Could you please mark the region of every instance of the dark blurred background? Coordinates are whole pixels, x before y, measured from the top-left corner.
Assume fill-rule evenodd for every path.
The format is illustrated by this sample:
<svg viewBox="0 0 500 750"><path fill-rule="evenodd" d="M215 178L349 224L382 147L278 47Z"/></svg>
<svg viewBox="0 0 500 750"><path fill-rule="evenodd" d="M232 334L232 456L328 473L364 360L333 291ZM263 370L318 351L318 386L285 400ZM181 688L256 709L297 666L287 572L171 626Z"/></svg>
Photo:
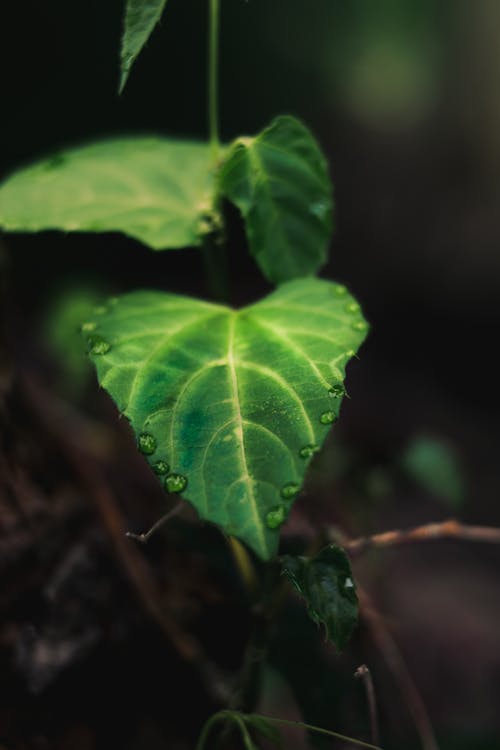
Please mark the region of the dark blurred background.
<svg viewBox="0 0 500 750"><path fill-rule="evenodd" d="M314 472L283 542L335 523L354 536L457 516L468 523L500 526L499 419L497 348L500 314L500 4L494 0L247 0L222 0L221 123L224 139L260 130L278 113L292 113L309 124L329 158L336 199L336 231L324 276L344 282L359 299L372 328L359 360L351 365L342 419ZM219 705L215 674L181 657L167 625L171 617L199 639L212 668L230 675L237 667L249 625L247 607L223 541L216 531L182 519L143 550L123 542L122 527L142 530L158 516L165 500L134 448L130 435L68 344L80 303L143 285L208 296L198 251L153 253L125 236L44 234L4 236L1 248L3 457L0 466L0 691L0 748L190 748L208 711ZM0 13L0 50L2 77L2 174L67 145L115 134L154 133L205 137L206 1L169 0L163 21L136 64L123 96L116 95L122 1L3 3ZM398 645L424 701L443 750L498 750L500 746L500 548L439 541L370 555L355 567ZM368 736L363 694L351 675L362 660L369 662L376 685L385 748L420 748L408 704L411 700L392 673L368 620L345 655L330 653L294 601L285 610L288 634L274 639L264 704L283 714L307 717L347 733ZM232 303L245 304L269 289L247 255L238 215L228 211ZM80 437L82 446L72 455L64 430ZM302 747L303 738L291 737L287 747ZM68 298L75 304L66 328Z"/></svg>

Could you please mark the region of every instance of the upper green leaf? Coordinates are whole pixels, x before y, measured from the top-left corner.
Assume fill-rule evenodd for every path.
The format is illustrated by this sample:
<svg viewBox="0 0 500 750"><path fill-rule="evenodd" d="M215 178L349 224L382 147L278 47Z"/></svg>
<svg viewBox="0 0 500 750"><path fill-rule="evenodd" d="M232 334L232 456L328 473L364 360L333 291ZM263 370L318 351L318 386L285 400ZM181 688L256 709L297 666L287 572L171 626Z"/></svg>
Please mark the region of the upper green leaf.
<svg viewBox="0 0 500 750"><path fill-rule="evenodd" d="M100 381L132 424L139 446L170 491L178 491L197 508L201 516L220 525L227 533L241 538L265 560L277 552L279 529L300 489L311 457L318 451L337 416L344 391L345 366L365 337L367 326L356 304L343 286L316 279L291 281L258 303L239 310L176 295L154 292L128 293L82 326Z"/></svg>
<svg viewBox="0 0 500 750"><path fill-rule="evenodd" d="M318 624L324 624L327 638L331 640L339 650L343 650L347 644L358 621L358 601L349 559L343 549L335 545L329 545L312 558L286 556L282 558L283 570L292 582L297 590L306 601L310 617Z"/></svg>
<svg viewBox="0 0 500 750"><path fill-rule="evenodd" d="M126 4L120 57L121 63L120 69L121 73L119 88L119 93L122 92L133 64L161 17L166 4L166 0L127 0Z"/></svg>
<svg viewBox="0 0 500 750"><path fill-rule="evenodd" d="M35 232L50 229L70 231L120 231L139 240L154 249L176 248L201 244L201 218L211 208L214 183L208 146L202 143L142 137L106 141L59 153L39 163L17 171L0 186L0 227L6 230Z"/></svg>
<svg viewBox="0 0 500 750"><path fill-rule="evenodd" d="M310 131L300 122L288 115L277 118L268 128L254 138L239 138L234 144L220 172L220 191L239 208L244 219L250 251L255 258L265 276L274 283L314 274L326 261L328 245L332 230L332 191L326 161Z"/></svg>

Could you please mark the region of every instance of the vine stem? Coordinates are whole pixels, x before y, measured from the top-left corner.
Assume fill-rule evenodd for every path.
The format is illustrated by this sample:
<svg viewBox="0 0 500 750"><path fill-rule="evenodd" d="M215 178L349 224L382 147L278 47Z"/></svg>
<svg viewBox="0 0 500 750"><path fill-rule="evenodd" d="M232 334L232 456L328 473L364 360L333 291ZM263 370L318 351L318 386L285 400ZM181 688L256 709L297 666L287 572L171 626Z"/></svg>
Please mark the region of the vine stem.
<svg viewBox="0 0 500 750"><path fill-rule="evenodd" d="M209 140L213 162L217 163L220 148L219 125L219 88L218 83L219 63L220 0L209 0L208 59L208 124ZM216 243L207 241L204 246L204 253L205 267L212 292L218 301L227 301L228 294L227 273L227 262L221 263L226 260L221 247L217 248ZM255 591L257 584L257 580L251 559L244 547L234 538L230 538L229 543L235 562L246 587L249 592Z"/></svg>
<svg viewBox="0 0 500 750"><path fill-rule="evenodd" d="M336 732L302 722L289 720L265 715L256 714L267 721L282 725L306 729L314 733L332 737L362 748L366 748L370 750L382 750L379 746Z"/></svg>
<svg viewBox="0 0 500 750"><path fill-rule="evenodd" d="M220 0L209 0L210 4L209 15L208 46L208 120L209 140L213 159L216 163L218 157L220 145L219 134L218 111L218 80L219 34Z"/></svg>

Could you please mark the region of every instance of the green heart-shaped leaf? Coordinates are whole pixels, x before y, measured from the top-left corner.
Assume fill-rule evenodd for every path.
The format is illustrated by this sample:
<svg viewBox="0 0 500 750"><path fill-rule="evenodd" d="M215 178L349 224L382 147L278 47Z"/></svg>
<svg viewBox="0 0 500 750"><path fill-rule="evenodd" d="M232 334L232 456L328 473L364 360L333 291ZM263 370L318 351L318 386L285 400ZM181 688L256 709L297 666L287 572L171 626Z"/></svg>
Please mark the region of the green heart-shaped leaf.
<svg viewBox="0 0 500 750"><path fill-rule="evenodd" d="M0 227L8 231L36 232L49 229L98 232L119 231L135 238L156 250L201 245L203 217L211 210L214 185L209 146L203 143L144 137L104 141L63 152L14 173L0 187Z"/></svg>
<svg viewBox="0 0 500 750"><path fill-rule="evenodd" d="M265 560L276 553L280 527L301 487L310 458L318 451L338 413L344 390L345 365L363 341L367 327L357 304L343 286L314 278L286 283L260 302L239 310L161 292L135 292L120 298L82 325L100 381L132 424L140 448L169 491L177 491L196 507L201 517L219 524L228 534L238 536Z"/></svg>

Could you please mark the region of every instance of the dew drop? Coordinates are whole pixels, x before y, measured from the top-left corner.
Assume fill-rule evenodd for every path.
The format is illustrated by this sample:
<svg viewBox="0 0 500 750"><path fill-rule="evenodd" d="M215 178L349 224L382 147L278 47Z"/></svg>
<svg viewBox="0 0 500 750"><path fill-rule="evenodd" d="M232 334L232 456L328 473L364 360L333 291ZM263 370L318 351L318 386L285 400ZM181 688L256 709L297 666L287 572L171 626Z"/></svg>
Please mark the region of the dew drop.
<svg viewBox="0 0 500 750"><path fill-rule="evenodd" d="M86 322L81 325L81 331L85 333L89 333L93 331L97 328L97 323L96 323L92 321L88 321L90 322Z"/></svg>
<svg viewBox="0 0 500 750"><path fill-rule="evenodd" d="M332 424L335 420L335 413L331 410L330 410L323 412L320 416L320 423L325 425Z"/></svg>
<svg viewBox="0 0 500 750"><path fill-rule="evenodd" d="M107 311L107 310L106 306L98 306L94 308L94 313L98 315L102 315L106 313Z"/></svg>
<svg viewBox="0 0 500 750"><path fill-rule="evenodd" d="M210 234L213 230L213 226L209 219L207 218L202 218L199 222L198 227L198 231L200 235L205 235Z"/></svg>
<svg viewBox="0 0 500 750"><path fill-rule="evenodd" d="M353 330L360 331L362 332L367 330L368 326L366 322L364 321L358 321L354 323L351 326Z"/></svg>
<svg viewBox="0 0 500 750"><path fill-rule="evenodd" d="M96 355L103 355L109 352L111 348L111 346L108 342L103 339L99 337L91 337L88 342L89 344L89 353Z"/></svg>
<svg viewBox="0 0 500 750"><path fill-rule="evenodd" d="M334 288L334 293L339 296L345 296L347 293L347 287L341 284L337 284Z"/></svg>
<svg viewBox="0 0 500 750"><path fill-rule="evenodd" d="M298 484L293 482L289 482L282 486L280 493L282 498L286 499L290 499L296 496L299 492L300 488Z"/></svg>
<svg viewBox="0 0 500 750"><path fill-rule="evenodd" d="M309 444L302 447L299 451L299 456L304 459L310 458L319 451L319 446L313 444Z"/></svg>
<svg viewBox="0 0 500 750"><path fill-rule="evenodd" d="M168 463L162 460L157 460L152 466L153 471L159 476L164 475L168 473L170 468Z"/></svg>
<svg viewBox="0 0 500 750"><path fill-rule="evenodd" d="M188 481L186 477L180 474L172 473L166 477L165 482L165 489L170 493L179 493L183 491L187 487Z"/></svg>
<svg viewBox="0 0 500 750"><path fill-rule="evenodd" d="M345 310L350 313L354 313L359 312L360 308L359 304L355 302L350 302L345 306Z"/></svg>
<svg viewBox="0 0 500 750"><path fill-rule="evenodd" d="M148 433L141 433L138 438L138 447L141 452L146 455L150 455L154 453L157 447L157 442L154 436Z"/></svg>
<svg viewBox="0 0 500 750"><path fill-rule="evenodd" d="M286 518L286 510L283 505L279 505L274 508L267 513L266 518L266 524L269 529L275 529L282 525Z"/></svg>
<svg viewBox="0 0 500 750"><path fill-rule="evenodd" d="M329 388L329 395L333 398L340 398L344 396L346 391L344 385L340 383L336 383L338 384L335 384Z"/></svg>
<svg viewBox="0 0 500 750"><path fill-rule="evenodd" d="M321 220L324 218L327 213L329 208L327 202L319 201L314 203L309 206L309 212Z"/></svg>

